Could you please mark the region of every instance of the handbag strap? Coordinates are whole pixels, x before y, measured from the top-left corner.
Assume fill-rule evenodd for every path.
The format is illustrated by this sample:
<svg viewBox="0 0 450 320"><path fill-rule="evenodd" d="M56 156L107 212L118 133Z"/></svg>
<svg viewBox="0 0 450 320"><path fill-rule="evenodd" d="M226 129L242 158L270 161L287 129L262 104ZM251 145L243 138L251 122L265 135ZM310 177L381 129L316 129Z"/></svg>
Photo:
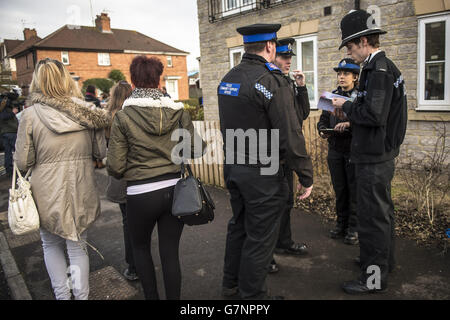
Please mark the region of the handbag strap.
<svg viewBox="0 0 450 320"><path fill-rule="evenodd" d="M13 193L15 191L16 181L16 172L20 179L27 180L31 172L31 168L29 168L25 176L26 177L23 177L20 171L17 166L15 160L13 163L13 168L12 185L12 189Z"/></svg>
<svg viewBox="0 0 450 320"><path fill-rule="evenodd" d="M181 175L184 176L186 172L186 168L189 176L194 176L190 165L187 161L185 163L185 158L183 152L183 148L181 151L182 155L181 168ZM182 123L180 118L179 123L179 128L182 129L183 129ZM182 138L181 134L179 138L179 143L181 143L181 136Z"/></svg>

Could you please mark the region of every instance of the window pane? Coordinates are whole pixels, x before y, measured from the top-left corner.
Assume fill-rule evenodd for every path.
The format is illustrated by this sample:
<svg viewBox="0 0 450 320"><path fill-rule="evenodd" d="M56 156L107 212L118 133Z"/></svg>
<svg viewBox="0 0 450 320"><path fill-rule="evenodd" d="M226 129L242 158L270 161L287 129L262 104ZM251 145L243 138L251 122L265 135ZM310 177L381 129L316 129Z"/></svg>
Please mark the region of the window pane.
<svg viewBox="0 0 450 320"><path fill-rule="evenodd" d="M425 100L444 100L444 90L445 66L445 62L440 62L436 63L427 63L425 67Z"/></svg>
<svg viewBox="0 0 450 320"><path fill-rule="evenodd" d="M426 62L433 61L445 60L445 21L438 22L426 24L426 33L425 37L426 45Z"/></svg>
<svg viewBox="0 0 450 320"><path fill-rule="evenodd" d="M302 42L302 68L304 72L307 71L314 71L314 64L313 45L313 41L309 41L307 42Z"/></svg>
<svg viewBox="0 0 450 320"><path fill-rule="evenodd" d="M315 100L315 96L314 77L314 72L306 72L304 71L306 83L307 90L308 92L308 96L310 101L314 101Z"/></svg>
<svg viewBox="0 0 450 320"><path fill-rule="evenodd" d="M237 65L241 62L241 52L234 52L233 55L233 65L232 65L233 67Z"/></svg>
<svg viewBox="0 0 450 320"><path fill-rule="evenodd" d="M237 0L226 0L226 6L225 10L229 10L232 9L237 8Z"/></svg>
<svg viewBox="0 0 450 320"><path fill-rule="evenodd" d="M62 52L62 63L65 64L69 64L68 52Z"/></svg>
<svg viewBox="0 0 450 320"><path fill-rule="evenodd" d="M292 56L291 65L290 71L297 70L298 68L298 62L297 64L298 55L296 55L297 56ZM297 41L295 41L292 45L292 50L293 50L295 54L298 54L297 49Z"/></svg>
<svg viewBox="0 0 450 320"><path fill-rule="evenodd" d="M445 21L436 22L425 24L425 89L424 96L425 100L445 100L445 94L444 90L445 86L445 42Z"/></svg>

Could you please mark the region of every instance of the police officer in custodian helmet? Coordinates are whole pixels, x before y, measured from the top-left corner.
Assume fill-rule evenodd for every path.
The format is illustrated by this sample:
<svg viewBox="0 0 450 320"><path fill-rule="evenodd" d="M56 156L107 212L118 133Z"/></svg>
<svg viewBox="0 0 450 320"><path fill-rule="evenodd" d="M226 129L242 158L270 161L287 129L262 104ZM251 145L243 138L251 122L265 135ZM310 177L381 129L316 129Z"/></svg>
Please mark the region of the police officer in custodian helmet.
<svg viewBox="0 0 450 320"><path fill-rule="evenodd" d="M360 263L361 271L358 279L344 283L342 289L349 294L360 294L384 291L387 287L388 274L395 266L394 252L395 248L395 231L394 208L391 196L391 184L395 166L394 161L398 154L406 132L407 118L407 107L405 85L400 71L379 47L379 35L386 33L378 27L373 17L364 10L352 10L341 20L342 42L339 49L346 46L348 55L357 63L362 63L357 99L353 102L340 98L333 98L334 113L342 118L343 112L350 121L352 127L351 160L355 165L357 188L357 212L359 223Z"/></svg>

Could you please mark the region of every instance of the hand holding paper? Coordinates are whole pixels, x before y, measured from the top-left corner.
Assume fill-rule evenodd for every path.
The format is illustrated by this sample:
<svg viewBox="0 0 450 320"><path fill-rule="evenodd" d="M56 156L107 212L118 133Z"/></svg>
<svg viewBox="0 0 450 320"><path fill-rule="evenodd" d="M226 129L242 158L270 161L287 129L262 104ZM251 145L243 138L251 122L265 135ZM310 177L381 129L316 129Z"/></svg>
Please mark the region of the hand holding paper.
<svg viewBox="0 0 450 320"><path fill-rule="evenodd" d="M336 94L324 91L320 97L317 107L320 109L328 111L334 113L335 107L339 108L339 107L335 105L334 101L343 101L341 105L340 103L340 108L342 108L342 105L345 101L350 100L350 98Z"/></svg>

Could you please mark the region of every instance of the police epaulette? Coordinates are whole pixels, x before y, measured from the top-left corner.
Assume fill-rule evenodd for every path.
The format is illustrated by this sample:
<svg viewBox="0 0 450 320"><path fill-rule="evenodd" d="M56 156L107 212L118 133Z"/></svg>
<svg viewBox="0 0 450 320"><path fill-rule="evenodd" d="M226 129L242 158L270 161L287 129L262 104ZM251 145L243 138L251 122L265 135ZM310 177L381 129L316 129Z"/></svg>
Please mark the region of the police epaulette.
<svg viewBox="0 0 450 320"><path fill-rule="evenodd" d="M375 63L376 72L377 71L381 71L386 72L387 70L387 65L385 59L378 59Z"/></svg>
<svg viewBox="0 0 450 320"><path fill-rule="evenodd" d="M278 71L282 72L281 71L275 64L271 63L265 63L265 66L271 71Z"/></svg>

